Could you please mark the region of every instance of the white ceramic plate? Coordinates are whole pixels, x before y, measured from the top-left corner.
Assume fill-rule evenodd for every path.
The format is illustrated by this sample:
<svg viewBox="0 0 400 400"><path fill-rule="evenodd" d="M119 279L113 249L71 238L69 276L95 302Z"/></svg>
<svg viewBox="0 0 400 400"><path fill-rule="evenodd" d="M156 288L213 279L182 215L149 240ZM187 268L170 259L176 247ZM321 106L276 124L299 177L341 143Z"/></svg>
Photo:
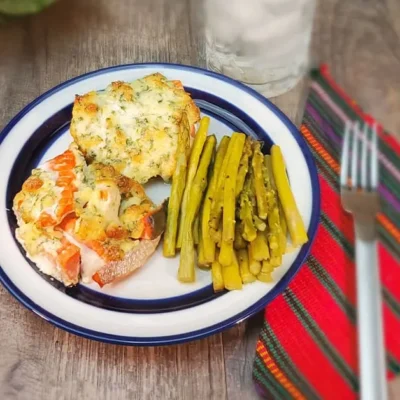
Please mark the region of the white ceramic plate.
<svg viewBox="0 0 400 400"><path fill-rule="evenodd" d="M258 93L231 79L198 68L168 64L137 64L109 68L86 74L61 84L38 98L19 113L6 127L0 135L0 216L3 237L0 243L0 281L21 303L53 324L70 332L89 338L113 343L147 345L170 344L200 338L222 330L242 321L265 306L286 287L303 263L311 245L318 222L320 205L317 172L311 155L299 132L283 113ZM203 114L212 117L210 131L219 138L234 131L242 131L266 142L264 147L267 151L273 142L280 145L287 163L287 168L293 191L308 230L310 241L297 252L285 256L283 265L274 272L272 284L256 283L245 285L243 290L215 295L212 290L210 273L198 270L196 284L180 284L176 278L179 259L163 259L161 245L148 263L130 277L117 284L112 284L100 289L96 284L82 285L68 289L40 273L27 259L14 237L16 222L11 209L13 197L33 168L42 162L64 151L70 142L69 125L74 95L105 88L110 82L118 80L130 81L158 71L171 79L180 79L200 107ZM159 202L169 196L169 186L160 182L146 187L150 197Z"/></svg>

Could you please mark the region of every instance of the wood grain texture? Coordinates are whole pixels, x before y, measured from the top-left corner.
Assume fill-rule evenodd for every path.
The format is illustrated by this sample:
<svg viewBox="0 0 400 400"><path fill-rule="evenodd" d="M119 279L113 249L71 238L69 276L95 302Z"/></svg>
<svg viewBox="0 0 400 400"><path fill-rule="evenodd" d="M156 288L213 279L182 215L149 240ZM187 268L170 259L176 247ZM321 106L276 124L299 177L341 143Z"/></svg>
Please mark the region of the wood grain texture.
<svg viewBox="0 0 400 400"><path fill-rule="evenodd" d="M315 28L313 53L315 62L327 62L331 69L332 75L363 108L381 122L387 129L400 138L400 115L399 111L400 98L400 2L396 0L354 0L350 1L332 0L320 0Z"/></svg>
<svg viewBox="0 0 400 400"><path fill-rule="evenodd" d="M226 332L197 342L169 347L142 348L108 345L84 339L57 329L23 307L0 286L0 398L5 400L68 399L154 399L200 399L257 399L252 383L251 372L256 340L262 323L262 313ZM0 129L25 105L43 92L71 77L102 67L124 63L150 61L164 61L205 66L204 38L198 26L197 0L176 0L172 8L169 0L61 0L57 4L38 15L14 21L0 28ZM336 79L365 107L395 133L400 133L400 113L396 113L400 100L400 52L399 48L400 24L400 3L396 0L321 0L317 12L313 44L314 60L328 62ZM273 100L297 124L301 122L306 82L302 82L291 92ZM400 398L400 384L393 383L393 396Z"/></svg>

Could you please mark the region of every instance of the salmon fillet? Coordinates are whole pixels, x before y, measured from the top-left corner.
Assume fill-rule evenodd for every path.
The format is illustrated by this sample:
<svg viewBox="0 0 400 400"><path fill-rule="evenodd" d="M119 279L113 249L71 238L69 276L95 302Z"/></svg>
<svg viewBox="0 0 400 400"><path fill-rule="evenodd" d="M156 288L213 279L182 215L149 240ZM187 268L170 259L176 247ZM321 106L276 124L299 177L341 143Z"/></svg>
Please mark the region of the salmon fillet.
<svg viewBox="0 0 400 400"><path fill-rule="evenodd" d="M88 166L76 143L72 143L67 151L33 170L31 175L24 183L21 191L14 197L13 208L19 226L15 235L26 251L28 256L42 271L69 286L77 284L81 278L85 282L91 282L93 276L97 271L111 263L115 266L126 259L134 251L143 248L146 253L150 248L146 243L161 235L165 222L164 208L155 206L147 196L142 186L135 181L118 173L112 166L95 162ZM140 259L131 268L141 266Z"/></svg>

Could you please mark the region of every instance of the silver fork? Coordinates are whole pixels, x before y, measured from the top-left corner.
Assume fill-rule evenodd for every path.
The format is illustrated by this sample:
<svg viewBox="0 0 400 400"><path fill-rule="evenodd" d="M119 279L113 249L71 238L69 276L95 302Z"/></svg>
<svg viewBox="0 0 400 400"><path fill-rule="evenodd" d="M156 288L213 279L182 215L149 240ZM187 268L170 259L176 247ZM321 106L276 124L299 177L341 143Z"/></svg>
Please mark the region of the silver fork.
<svg viewBox="0 0 400 400"><path fill-rule="evenodd" d="M387 400L387 389L383 332L381 290L377 252L377 233L375 220L379 209L379 199L377 191L379 181L378 174L378 150L377 127L365 124L361 131L358 122L346 124L342 150L340 183L341 187L341 201L344 209L353 214L356 240L355 244L358 322L358 340L361 400Z"/></svg>

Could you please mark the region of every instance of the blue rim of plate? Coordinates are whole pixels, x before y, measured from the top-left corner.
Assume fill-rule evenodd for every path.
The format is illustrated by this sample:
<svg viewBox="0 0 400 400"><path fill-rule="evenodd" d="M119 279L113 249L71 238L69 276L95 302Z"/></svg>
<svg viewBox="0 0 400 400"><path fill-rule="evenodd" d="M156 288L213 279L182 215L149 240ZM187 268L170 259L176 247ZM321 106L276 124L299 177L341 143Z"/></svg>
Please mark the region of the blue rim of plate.
<svg viewBox="0 0 400 400"><path fill-rule="evenodd" d="M287 272L271 291L251 306L234 316L211 326L198 330L176 335L153 337L138 337L114 335L88 329L75 325L60 318L40 307L25 295L8 277L0 265L0 281L11 294L27 308L54 325L71 333L90 339L114 344L131 345L145 345L149 346L160 345L167 345L185 342L203 338L222 331L243 321L256 313L266 306L279 294L285 289L304 263L314 240L318 225L320 214L320 193L317 169L311 152L299 131L283 112L259 93L245 85L228 77L197 67L168 63L138 63L109 67L90 72L68 80L56 86L38 97L21 110L5 127L0 134L0 145L11 130L24 116L38 104L55 93L79 81L112 71L119 71L129 69L142 69L158 67L166 69L184 70L194 72L200 75L206 75L227 83L247 93L256 98L269 109L275 113L288 129L301 149L306 161L311 179L313 207L308 233L309 242L302 247L296 259Z"/></svg>

